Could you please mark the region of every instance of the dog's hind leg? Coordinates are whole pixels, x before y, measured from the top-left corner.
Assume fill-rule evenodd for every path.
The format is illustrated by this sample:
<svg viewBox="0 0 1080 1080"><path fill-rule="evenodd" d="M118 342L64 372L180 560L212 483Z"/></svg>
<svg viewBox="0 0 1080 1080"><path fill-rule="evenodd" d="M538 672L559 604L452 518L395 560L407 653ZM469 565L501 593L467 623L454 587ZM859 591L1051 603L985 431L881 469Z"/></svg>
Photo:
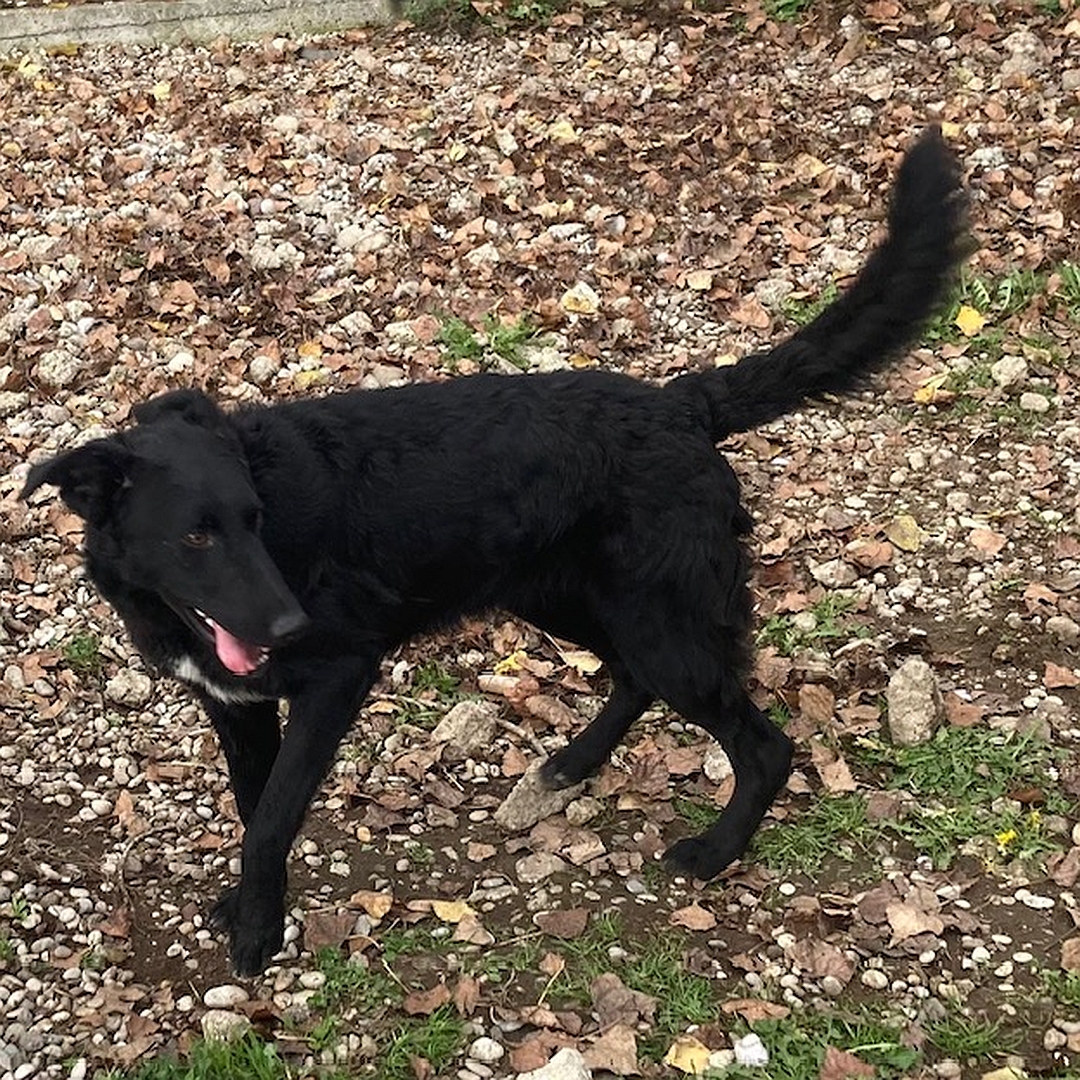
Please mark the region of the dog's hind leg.
<svg viewBox="0 0 1080 1080"><path fill-rule="evenodd" d="M665 854L665 859L677 870L700 879L712 878L743 853L775 797L785 784L790 773L793 748L791 740L760 711L741 688L730 702L725 702L722 710L688 708L683 715L710 733L721 743L732 765L736 783L734 794L718 820L702 834L678 841Z"/></svg>
<svg viewBox="0 0 1080 1080"><path fill-rule="evenodd" d="M571 786L595 774L608 759L629 728L654 701L652 695L638 686L623 666L613 662L608 665L612 680L612 693L598 716L566 746L549 758L540 769L541 777L548 788L556 790Z"/></svg>
<svg viewBox="0 0 1080 1080"><path fill-rule="evenodd" d="M279 706L276 700L248 704L228 703L206 694L199 694L201 702L214 727L226 759L239 815L245 826L250 822L274 763L280 746Z"/></svg>

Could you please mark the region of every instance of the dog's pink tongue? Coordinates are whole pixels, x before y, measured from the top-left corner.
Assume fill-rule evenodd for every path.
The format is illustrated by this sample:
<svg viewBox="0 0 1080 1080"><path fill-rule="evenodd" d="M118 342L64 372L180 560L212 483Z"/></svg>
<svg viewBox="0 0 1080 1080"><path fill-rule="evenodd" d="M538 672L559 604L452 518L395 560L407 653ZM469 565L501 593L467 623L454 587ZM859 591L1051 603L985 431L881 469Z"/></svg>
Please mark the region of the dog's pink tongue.
<svg viewBox="0 0 1080 1080"><path fill-rule="evenodd" d="M260 649L238 639L217 623L211 620L215 638L215 647L219 660L229 671L237 675L248 675L259 667L260 660Z"/></svg>

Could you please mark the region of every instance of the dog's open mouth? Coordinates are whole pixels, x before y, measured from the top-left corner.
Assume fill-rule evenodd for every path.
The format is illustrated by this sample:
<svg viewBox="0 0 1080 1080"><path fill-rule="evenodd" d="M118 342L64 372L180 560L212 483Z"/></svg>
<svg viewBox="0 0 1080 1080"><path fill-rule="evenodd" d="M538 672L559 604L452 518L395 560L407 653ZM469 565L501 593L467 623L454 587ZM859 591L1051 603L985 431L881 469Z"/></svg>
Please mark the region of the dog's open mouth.
<svg viewBox="0 0 1080 1080"><path fill-rule="evenodd" d="M212 636L217 657L224 667L235 675L244 676L254 673L269 659L270 652L268 648L246 642L231 633L209 616L197 608L192 609L198 621Z"/></svg>

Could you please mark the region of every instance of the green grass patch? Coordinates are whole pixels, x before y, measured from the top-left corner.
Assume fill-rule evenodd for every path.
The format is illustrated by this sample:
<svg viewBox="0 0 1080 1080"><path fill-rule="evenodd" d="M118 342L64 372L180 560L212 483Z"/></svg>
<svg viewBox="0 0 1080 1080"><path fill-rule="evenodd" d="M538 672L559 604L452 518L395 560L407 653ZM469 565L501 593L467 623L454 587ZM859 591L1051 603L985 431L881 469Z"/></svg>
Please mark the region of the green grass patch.
<svg viewBox="0 0 1080 1080"><path fill-rule="evenodd" d="M100 640L97 634L83 632L72 635L62 646L61 654L65 665L83 680L96 680L100 677L103 667L103 661L100 650Z"/></svg>
<svg viewBox="0 0 1080 1080"><path fill-rule="evenodd" d="M1041 989L1043 995L1053 1000L1057 1005L1074 1009L1080 1009L1080 972L1053 970L1046 970L1040 973Z"/></svg>
<svg viewBox="0 0 1080 1080"><path fill-rule="evenodd" d="M824 797L780 825L761 830L752 841L751 857L782 873L815 873L830 856L853 863L859 852L873 852L902 843L929 857L938 868L947 869L963 850L979 856L988 864L1037 861L1064 845L1061 837L1046 827L1049 815L1072 818L1078 808L1055 779L1055 769L1064 757L1063 751L1033 737L975 728L944 727L926 744L902 748L879 739L861 738L843 749L851 765L873 774L873 785L913 796L895 817L870 821L864 796L861 792ZM1036 810L1012 797L1024 790L1038 790L1043 805Z"/></svg>
<svg viewBox="0 0 1080 1080"><path fill-rule="evenodd" d="M526 314L511 322L504 322L494 315L486 315L481 328L476 330L460 318L449 316L442 317L437 341L442 348L448 365L454 370L464 360L475 362L483 370L491 369L497 358L522 370L527 369L528 363L523 351L523 347L540 339L542 333Z"/></svg>
<svg viewBox="0 0 1080 1080"><path fill-rule="evenodd" d="M124 1075L130 1080L285 1080L293 1075L274 1046L249 1033L241 1038L228 1042L216 1042L196 1041L185 1061L169 1058L161 1058L149 1061L124 1074L114 1073L114 1077Z"/></svg>
<svg viewBox="0 0 1080 1080"><path fill-rule="evenodd" d="M813 873L831 856L853 862L857 850L864 850L878 835L868 821L865 799L859 793L823 797L803 812L794 813L787 821L761 829L752 840L750 860L761 862L780 873Z"/></svg>
<svg viewBox="0 0 1080 1080"><path fill-rule="evenodd" d="M964 1062L988 1059L1014 1050L1022 1038L1019 1032L1006 1030L1000 1020L983 1017L973 1017L956 1012L927 1027L928 1042L945 1056Z"/></svg>
<svg viewBox="0 0 1080 1080"><path fill-rule="evenodd" d="M1080 264L1069 261L1065 261L1056 269L1061 280L1055 298L1059 303L1064 305L1069 317L1075 321L1080 321Z"/></svg>
<svg viewBox="0 0 1080 1080"><path fill-rule="evenodd" d="M310 998L311 1009L332 1012L345 1007L354 1007L372 1013L385 1005L395 1003L403 997L400 985L382 968L368 963L362 958L346 958L337 949L323 948L316 955L317 969L325 976L325 982Z"/></svg>
<svg viewBox="0 0 1080 1080"><path fill-rule="evenodd" d="M431 660L415 668L412 677L412 683L414 690L418 693L431 693L440 697L456 695L460 687L461 680L436 660Z"/></svg>
<svg viewBox="0 0 1080 1080"><path fill-rule="evenodd" d="M676 796L672 801L673 808L678 816L686 823L693 833L701 833L713 825L720 818L721 809L714 804L703 800Z"/></svg>
<svg viewBox="0 0 1080 1080"><path fill-rule="evenodd" d="M419 1060L426 1061L431 1067L430 1076L441 1075L463 1048L465 1043L464 1023L451 1005L439 1007L427 1017L405 1022L394 1028L386 1040L380 1040L380 1052L372 1076L380 1080L415 1080L416 1076L423 1075L414 1065Z"/></svg>
<svg viewBox="0 0 1080 1080"><path fill-rule="evenodd" d="M765 0L765 11L768 16L778 22L785 22L797 20L811 5L811 0Z"/></svg>
<svg viewBox="0 0 1080 1080"><path fill-rule="evenodd" d="M841 292L835 282L827 284L818 294L812 296L790 295L781 302L782 313L792 322L799 326L806 326L837 300ZM784 3L804 9L809 5L809 0L776 0L777 4Z"/></svg>
<svg viewBox="0 0 1080 1080"><path fill-rule="evenodd" d="M1048 810L1067 814L1073 807L1049 773L1062 756L1053 746L1031 735L995 731L979 727L966 728L946 726L939 729L928 742L911 747L897 746L882 740L864 738L857 741L848 753L849 760L886 773L886 786L895 789L904 789L921 798L930 797L947 798L958 803L988 804L1022 788L1038 787L1045 792Z"/></svg>
<svg viewBox="0 0 1080 1080"><path fill-rule="evenodd" d="M869 630L848 618L848 613L854 608L856 601L854 597L835 592L826 594L806 611L795 615L783 614L774 615L765 620L757 636L758 646L774 646L780 655L790 656L801 647L817 648L867 635Z"/></svg>
<svg viewBox="0 0 1080 1080"><path fill-rule="evenodd" d="M767 1070L733 1066L720 1074L724 1080L767 1080L806 1080L820 1075L827 1047L846 1051L875 1068L877 1080L896 1080L908 1074L922 1059L919 1052L902 1044L900 1028L878 1018L860 1014L848 1015L842 1012L821 1013L809 1011L798 1011L782 1019L760 1021L749 1027L741 1025L740 1034L753 1029L769 1049L770 1059Z"/></svg>

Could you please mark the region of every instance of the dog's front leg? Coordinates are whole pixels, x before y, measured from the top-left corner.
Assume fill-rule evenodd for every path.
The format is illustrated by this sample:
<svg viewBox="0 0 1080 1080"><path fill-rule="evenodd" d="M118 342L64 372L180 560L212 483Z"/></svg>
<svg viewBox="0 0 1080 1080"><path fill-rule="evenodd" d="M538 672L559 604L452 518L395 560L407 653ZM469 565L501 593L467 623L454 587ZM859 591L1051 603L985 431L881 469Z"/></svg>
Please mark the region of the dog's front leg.
<svg viewBox="0 0 1080 1080"><path fill-rule="evenodd" d="M311 673L310 688L290 699L290 714L280 747L261 794L246 827L242 850L242 871L239 885L225 893L213 911L212 922L229 933L233 964L239 975L253 975L263 970L283 943L286 860L310 801L329 768L338 745L353 720L378 673L378 658L363 662L327 664L320 676Z"/></svg>
<svg viewBox="0 0 1080 1080"><path fill-rule="evenodd" d="M245 826L250 822L272 769L280 747L279 704L276 700L245 704L225 703L209 695L201 695L202 704L214 727L226 759L239 815Z"/></svg>

